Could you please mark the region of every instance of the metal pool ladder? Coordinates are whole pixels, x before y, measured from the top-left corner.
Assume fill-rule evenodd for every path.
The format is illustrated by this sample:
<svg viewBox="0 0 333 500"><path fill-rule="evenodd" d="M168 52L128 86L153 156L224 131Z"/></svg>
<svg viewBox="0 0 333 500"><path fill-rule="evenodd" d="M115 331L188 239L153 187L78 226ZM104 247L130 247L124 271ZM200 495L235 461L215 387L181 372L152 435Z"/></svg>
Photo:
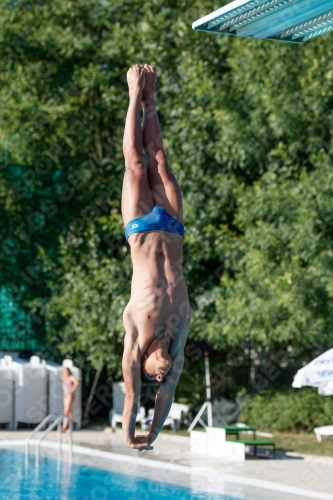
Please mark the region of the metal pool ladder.
<svg viewBox="0 0 333 500"><path fill-rule="evenodd" d="M36 444L36 462L39 458L40 445L42 441L49 433L52 430L57 426L58 453L61 454L61 442L62 444L61 435L61 425L64 419L68 418L69 440L69 444L70 458L72 459L73 452L72 449L72 422L69 418L63 415L58 415L50 414L46 417L45 417L26 439L25 446L25 452L27 457L29 453L29 445L31 440L37 432L41 430L45 425L51 421L50 425L46 429L37 441Z"/></svg>

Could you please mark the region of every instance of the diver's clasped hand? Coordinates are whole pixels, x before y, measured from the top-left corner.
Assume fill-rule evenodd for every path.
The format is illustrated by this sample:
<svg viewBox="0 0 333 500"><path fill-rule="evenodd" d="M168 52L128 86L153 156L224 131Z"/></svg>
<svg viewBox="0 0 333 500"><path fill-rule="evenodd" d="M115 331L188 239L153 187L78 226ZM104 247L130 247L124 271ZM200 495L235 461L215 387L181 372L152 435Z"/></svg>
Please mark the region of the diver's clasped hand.
<svg viewBox="0 0 333 500"><path fill-rule="evenodd" d="M150 446L153 440L149 434L147 435L143 435L135 436L132 441L130 441L127 445L128 447L132 449L136 449L139 451L148 450L152 450L154 446Z"/></svg>

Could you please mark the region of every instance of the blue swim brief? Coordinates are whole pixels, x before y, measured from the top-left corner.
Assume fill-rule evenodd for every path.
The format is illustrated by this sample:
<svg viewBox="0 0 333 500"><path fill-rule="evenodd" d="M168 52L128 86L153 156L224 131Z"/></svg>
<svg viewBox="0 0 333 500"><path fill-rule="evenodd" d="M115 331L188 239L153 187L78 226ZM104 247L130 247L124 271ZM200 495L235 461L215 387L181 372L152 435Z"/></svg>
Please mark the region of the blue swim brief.
<svg viewBox="0 0 333 500"><path fill-rule="evenodd" d="M128 241L129 236L134 233L138 233L148 231L165 231L177 234L184 236L184 225L172 216L163 208L159 206L155 205L152 210L148 213L138 218L132 220L127 224L125 228L125 232L126 240Z"/></svg>

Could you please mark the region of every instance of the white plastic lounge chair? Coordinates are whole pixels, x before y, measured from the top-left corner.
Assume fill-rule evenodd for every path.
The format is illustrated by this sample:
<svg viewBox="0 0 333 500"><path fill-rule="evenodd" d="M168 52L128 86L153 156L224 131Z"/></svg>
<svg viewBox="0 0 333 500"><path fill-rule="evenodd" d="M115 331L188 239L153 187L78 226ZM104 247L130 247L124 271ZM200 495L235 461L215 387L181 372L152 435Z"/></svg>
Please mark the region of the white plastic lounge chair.
<svg viewBox="0 0 333 500"><path fill-rule="evenodd" d="M113 431L115 431L116 425L118 423L122 423L123 416L124 402L126 392L125 389L125 383L123 382L112 383L112 391L113 407L110 411L109 415L111 426ZM140 407L137 417L136 422L141 422L145 417L145 411L144 407Z"/></svg>
<svg viewBox="0 0 333 500"><path fill-rule="evenodd" d="M14 385L15 375L11 367L11 362L7 362L7 359L2 358L0 361L0 392L4 397L0 398L2 399L0 407L1 407L0 416L0 424L5 424L8 429L13 429L14 425L13 423L14 413ZM6 358L10 358L7 355Z"/></svg>
<svg viewBox="0 0 333 500"><path fill-rule="evenodd" d="M325 436L333 436L333 425L329 425L331 426L325 426L319 427L314 429L317 439L318 442L322 442L322 437Z"/></svg>
<svg viewBox="0 0 333 500"><path fill-rule="evenodd" d="M164 426L170 425L173 430L178 430L180 429L183 416L189 411L189 406L184 404L177 403L173 402L169 414L163 425ZM154 409L150 409L146 418L142 420L141 425L142 429L145 430L149 429L150 426L153 419L154 413Z"/></svg>
<svg viewBox="0 0 333 500"><path fill-rule="evenodd" d="M47 377L46 364L36 356L31 356L29 363L18 358L12 360L11 367L15 375L14 404L14 420L13 427L16 431L19 422L30 424L39 424L47 415Z"/></svg>

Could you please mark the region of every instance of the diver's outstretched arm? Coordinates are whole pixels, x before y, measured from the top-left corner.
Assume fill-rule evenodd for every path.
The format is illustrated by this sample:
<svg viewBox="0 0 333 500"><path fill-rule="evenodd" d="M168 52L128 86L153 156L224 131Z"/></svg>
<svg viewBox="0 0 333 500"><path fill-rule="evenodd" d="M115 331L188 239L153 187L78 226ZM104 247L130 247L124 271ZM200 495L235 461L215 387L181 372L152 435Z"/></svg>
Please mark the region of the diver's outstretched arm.
<svg viewBox="0 0 333 500"><path fill-rule="evenodd" d="M135 436L135 425L140 402L140 391L142 383L141 376L141 353L137 341L137 336L131 328L131 326L124 321L125 327L127 330L124 341L124 350L122 362L122 368L126 391L122 423L122 429L124 442L129 448L141 450L145 449L153 449L148 442L146 436Z"/></svg>

